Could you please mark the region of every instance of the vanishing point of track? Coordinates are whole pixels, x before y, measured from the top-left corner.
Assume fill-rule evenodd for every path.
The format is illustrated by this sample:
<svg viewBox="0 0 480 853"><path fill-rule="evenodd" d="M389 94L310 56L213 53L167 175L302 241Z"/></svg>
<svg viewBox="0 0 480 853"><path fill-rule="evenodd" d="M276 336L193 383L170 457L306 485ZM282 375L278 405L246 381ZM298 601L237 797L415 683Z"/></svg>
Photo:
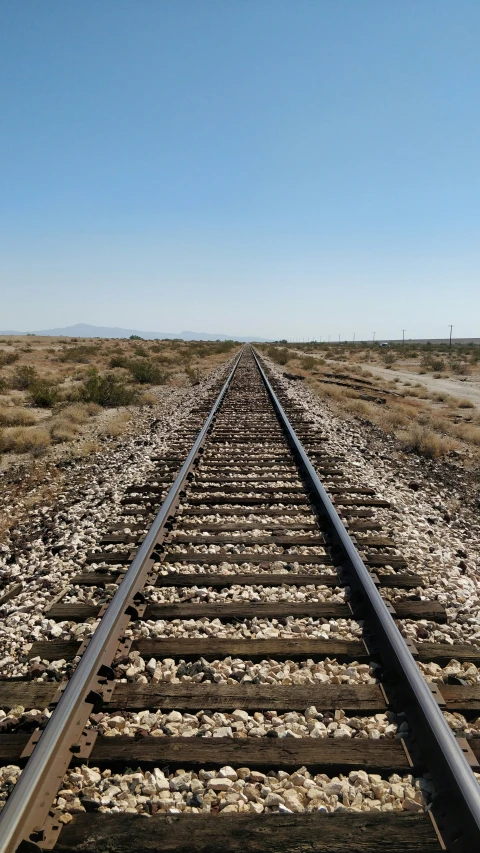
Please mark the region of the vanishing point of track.
<svg viewBox="0 0 480 853"><path fill-rule="evenodd" d="M475 751L449 731L441 707L479 714L480 698L461 685L444 685L432 692L414 660L442 662L454 655L465 660L469 650L424 643L415 648L403 639L394 620L403 618L445 621L443 606L407 594L420 585L374 518L375 507L389 507L368 488L345 484L338 457L330 456L325 438L275 385L250 347L243 348L211 409L201 403L185 427L176 452L157 460L153 481L126 490L123 518L102 541L109 549L89 555L90 568L72 580L81 589L119 584L108 605L56 602L47 615L51 619L79 621L102 616L89 643L54 641L33 643L31 658L80 660L64 684L15 680L0 683L0 707L55 708L43 733L0 735L1 763L26 765L0 816L0 850L117 851L288 851L395 851L427 853L443 849L465 853L480 848L480 790L471 768L477 767ZM425 811L350 811L340 808L328 815L321 809L205 814L152 813L149 818L131 813L94 811L75 815L65 827L52 806L68 766L80 763L106 768L132 766L192 770L229 767L261 773L305 770L333 776L362 770L370 774L430 774L436 790ZM360 716L391 711L406 717L405 737L390 739L283 737L103 737L87 724L92 713L100 711L178 710L194 714L200 711L293 712L312 707L332 717L338 708ZM212 661L229 657L256 660L296 661L329 659L374 663L377 684L323 683L300 684L187 682L127 683L116 678L115 665L135 649L142 658ZM304 616L315 620L350 619L361 623L363 634L354 640L322 639L299 634L245 639L230 637L132 639L125 630L146 620L216 619L226 624L267 617L281 626ZM198 582L216 592L234 585L242 587L296 588L308 585L347 587L346 603L330 603L316 599L195 603L182 599L158 604L150 600L146 587L184 591ZM393 607L381 595L389 586L405 590L405 598ZM244 545L242 550L206 551L204 545ZM183 448L194 441L188 456Z"/></svg>

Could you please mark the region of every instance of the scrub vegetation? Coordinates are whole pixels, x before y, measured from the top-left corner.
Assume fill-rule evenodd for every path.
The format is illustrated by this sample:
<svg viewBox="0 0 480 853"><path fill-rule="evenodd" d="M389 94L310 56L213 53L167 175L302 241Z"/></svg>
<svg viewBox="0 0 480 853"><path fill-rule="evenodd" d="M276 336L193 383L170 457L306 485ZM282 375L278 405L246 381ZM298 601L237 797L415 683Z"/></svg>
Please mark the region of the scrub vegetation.
<svg viewBox="0 0 480 853"><path fill-rule="evenodd" d="M436 459L447 456L463 457L466 464L477 465L480 454L480 409L475 401L480 395L480 347L479 343L447 345L399 343L387 347L370 344L290 344L282 342L258 347L291 377L305 381L315 393L329 401L337 413L371 423L397 438L402 447L425 458ZM435 389L432 380L455 380L450 385L459 390L458 395ZM428 376L428 388L421 380Z"/></svg>
<svg viewBox="0 0 480 853"><path fill-rule="evenodd" d="M89 431L105 437L118 437L128 430L132 412L136 407L155 405L167 388L198 384L206 373L226 360L240 346L233 341L219 342L149 341L136 337L129 339L97 339L53 338L30 335L0 337L0 454L45 454L51 446L71 443L73 453L81 455L99 448L96 436L87 441Z"/></svg>

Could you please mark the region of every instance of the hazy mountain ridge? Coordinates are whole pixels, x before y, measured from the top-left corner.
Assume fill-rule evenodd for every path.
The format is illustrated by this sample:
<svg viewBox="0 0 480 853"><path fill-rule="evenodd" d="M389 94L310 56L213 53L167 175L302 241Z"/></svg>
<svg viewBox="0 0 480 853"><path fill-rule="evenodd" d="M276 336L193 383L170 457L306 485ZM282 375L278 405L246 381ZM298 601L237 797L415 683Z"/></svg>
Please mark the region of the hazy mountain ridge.
<svg viewBox="0 0 480 853"><path fill-rule="evenodd" d="M170 333L143 331L118 327L100 327L88 324L80 323L71 326L37 331L32 330L31 334L42 336L89 337L112 338L128 338L133 334L149 340L162 339L203 340L207 341L224 340L234 340L245 342L265 341L269 339L261 337L235 336L222 334L211 334L202 332L184 331L177 333ZM0 331L0 335L26 335L29 333L11 330L6 331Z"/></svg>

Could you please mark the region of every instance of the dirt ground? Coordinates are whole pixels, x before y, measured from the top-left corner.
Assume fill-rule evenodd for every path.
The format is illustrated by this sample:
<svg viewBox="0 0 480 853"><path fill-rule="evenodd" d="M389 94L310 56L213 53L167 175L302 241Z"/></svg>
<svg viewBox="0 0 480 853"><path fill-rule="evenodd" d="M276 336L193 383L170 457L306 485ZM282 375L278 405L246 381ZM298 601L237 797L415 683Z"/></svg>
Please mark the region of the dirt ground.
<svg viewBox="0 0 480 853"><path fill-rule="evenodd" d="M384 433L396 438L400 447L430 459L445 457L456 458L474 475L478 476L480 461L480 346L442 347L435 349L429 345L387 347L352 345L260 345L260 349L283 369L285 374L306 383L318 397L329 402L338 415L378 426Z"/></svg>
<svg viewBox="0 0 480 853"><path fill-rule="evenodd" d="M440 376L436 378L434 376L422 374L412 369L408 370L403 370L396 368L390 369L366 362L365 367L374 374L388 380L392 380L392 376L400 379L404 382L410 382L413 380L420 383L424 386L431 392L437 393L439 392L454 396L464 397L472 401L476 408L480 408L480 376L457 378Z"/></svg>
<svg viewBox="0 0 480 853"><path fill-rule="evenodd" d="M29 336L0 336L0 471L6 470L14 463L31 460L37 461L48 455L87 454L98 450L98 439L102 436L116 437L126 432L134 412L140 407L154 405L173 389L184 389L197 385L202 378L236 352L240 345L233 342L189 342L170 340L160 341L51 337Z"/></svg>

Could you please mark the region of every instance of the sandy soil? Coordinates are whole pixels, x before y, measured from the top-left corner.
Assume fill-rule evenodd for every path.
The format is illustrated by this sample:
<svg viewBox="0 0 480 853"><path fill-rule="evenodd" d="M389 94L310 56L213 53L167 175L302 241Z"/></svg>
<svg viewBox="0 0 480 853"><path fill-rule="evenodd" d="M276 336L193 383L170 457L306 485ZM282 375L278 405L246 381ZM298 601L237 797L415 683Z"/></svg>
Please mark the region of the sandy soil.
<svg viewBox="0 0 480 853"><path fill-rule="evenodd" d="M411 371L403 371L395 369L386 369L370 363L365 363L364 367L379 377L391 380L397 377L403 381L410 382L414 381L422 384L430 391L449 394L458 397L462 397L470 400L475 406L480 408L480 381L475 379L468 379L464 380L449 378L441 378L437 379L430 375L426 374L421 374Z"/></svg>

